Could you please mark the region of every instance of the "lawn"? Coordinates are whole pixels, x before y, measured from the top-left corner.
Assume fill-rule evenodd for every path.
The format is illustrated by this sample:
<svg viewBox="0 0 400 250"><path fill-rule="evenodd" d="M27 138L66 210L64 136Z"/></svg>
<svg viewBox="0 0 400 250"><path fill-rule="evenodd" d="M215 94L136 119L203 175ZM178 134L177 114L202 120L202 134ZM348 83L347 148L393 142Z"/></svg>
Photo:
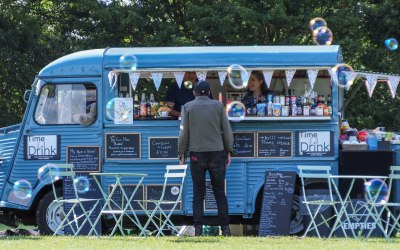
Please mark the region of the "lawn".
<svg viewBox="0 0 400 250"><path fill-rule="evenodd" d="M42 250L49 249L127 249L156 249L160 250L165 249L224 249L292 249L299 250L330 249L338 250L369 249L373 250L380 249L400 249L400 238L396 238L391 242L387 242L383 239L379 238L370 239L367 241L364 239L359 240L338 238L334 238L328 240L308 237L303 239L298 237L228 237L166 237L154 238L156 237L141 238L133 236L118 236L110 238L106 237L78 237L74 238L70 236L62 237L52 237L44 236L36 237L32 236L18 237L13 236L11 237L0 237L0 250L7 249L38 249ZM4 230L7 228L0 226L0 230Z"/></svg>

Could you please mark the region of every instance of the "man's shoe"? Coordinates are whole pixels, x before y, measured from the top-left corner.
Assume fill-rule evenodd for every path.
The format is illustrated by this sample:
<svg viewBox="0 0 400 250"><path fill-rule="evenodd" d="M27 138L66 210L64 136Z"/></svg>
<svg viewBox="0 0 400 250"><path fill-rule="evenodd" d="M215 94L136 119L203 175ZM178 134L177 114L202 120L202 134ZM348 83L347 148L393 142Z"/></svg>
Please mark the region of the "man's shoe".
<svg viewBox="0 0 400 250"><path fill-rule="evenodd" d="M231 236L231 232L229 226L223 226L221 227L222 235L223 236L227 236L227 237Z"/></svg>
<svg viewBox="0 0 400 250"><path fill-rule="evenodd" d="M202 236L203 232L203 230L202 225L196 225L195 228L195 236Z"/></svg>

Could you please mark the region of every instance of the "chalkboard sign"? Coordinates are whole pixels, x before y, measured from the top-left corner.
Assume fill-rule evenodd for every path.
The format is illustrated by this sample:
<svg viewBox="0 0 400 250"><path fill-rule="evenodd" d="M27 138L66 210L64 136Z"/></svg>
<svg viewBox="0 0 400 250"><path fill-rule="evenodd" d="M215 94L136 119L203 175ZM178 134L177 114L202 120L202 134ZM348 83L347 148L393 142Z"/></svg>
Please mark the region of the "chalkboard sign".
<svg viewBox="0 0 400 250"><path fill-rule="evenodd" d="M115 210L120 210L124 209L124 206L126 206L127 200L123 194L120 187L118 186L117 186L111 198L113 202L111 204L111 208ZM137 211L138 210L142 210L138 202L142 201L142 205L144 205L143 198L144 200L144 189L143 185L140 185L136 191L136 192L133 197L131 203L132 208ZM128 198L132 198L131 197L137 186L138 185L132 185L126 184L122 185L122 186ZM110 185L109 187L108 185L108 194L110 195L114 185ZM130 207L127 208L130 209Z"/></svg>
<svg viewBox="0 0 400 250"><path fill-rule="evenodd" d="M105 140L106 148L105 146L106 155L106 159L119 159L123 160L140 159L141 157L141 133L115 133L111 134L105 134Z"/></svg>
<svg viewBox="0 0 400 250"><path fill-rule="evenodd" d="M272 131L274 132L258 132L257 139L258 137L258 144L257 157L262 158L279 157L277 158L292 157L292 132Z"/></svg>
<svg viewBox="0 0 400 250"><path fill-rule="evenodd" d="M178 197L181 188L181 184L167 184L163 200L174 201L176 201ZM158 200L161 198L163 187L163 185L156 184L154 185L146 185L146 190L147 200ZM171 210L174 204L161 204L160 207L164 210ZM148 210L152 210L156 207L155 206L153 202L148 202L146 206ZM176 210L181 210L182 205L182 201L181 199L175 209Z"/></svg>
<svg viewBox="0 0 400 250"><path fill-rule="evenodd" d="M255 156L255 133L253 132L234 132L233 135L233 144L232 157L243 158L254 158Z"/></svg>
<svg viewBox="0 0 400 250"><path fill-rule="evenodd" d="M75 179L80 178L87 180L89 184L88 189L78 189L82 191L78 192L79 198L96 199L101 199L102 197L101 191L95 181L93 177L86 173L80 173L75 176ZM76 198L73 185L73 181L71 177L64 177L63 182L63 199L74 199ZM102 203L101 204L101 200L94 209L92 213L89 217L93 225L96 220L100 212ZM79 205L74 208L75 214L79 217L78 221L78 225L81 226L83 222L86 218L85 216L79 216L84 214L83 213ZM88 235L92 227L87 220L79 234L80 235ZM96 201L90 201L86 202L82 202L84 208L87 212L94 207ZM64 231L65 235L73 235L74 233L70 226L65 226ZM73 203L63 203L65 214L69 211L73 205ZM101 219L96 225L96 231L100 236L102 232ZM76 233L77 227L75 222L70 224L73 228ZM73 214L71 214L69 220L74 222ZM81 181L78 183L86 183ZM96 234L93 231L92 234Z"/></svg>
<svg viewBox="0 0 400 250"><path fill-rule="evenodd" d="M178 157L178 137L149 137L148 147L149 151L148 154L149 155L149 159L177 159Z"/></svg>
<svg viewBox="0 0 400 250"><path fill-rule="evenodd" d="M74 164L74 171L82 173L85 172L101 172L100 165L100 146L67 146L67 164Z"/></svg>
<svg viewBox="0 0 400 250"><path fill-rule="evenodd" d="M265 182L262 201L259 230L259 236L266 236L287 235L289 232L293 199L296 177L296 172L267 171L265 174Z"/></svg>
<svg viewBox="0 0 400 250"><path fill-rule="evenodd" d="M210 211L217 210L217 204L213 191L212 187L211 180L206 180L206 189L204 203L204 208L206 211ZM225 191L225 195L226 193L226 178L225 181L225 186L224 184Z"/></svg>

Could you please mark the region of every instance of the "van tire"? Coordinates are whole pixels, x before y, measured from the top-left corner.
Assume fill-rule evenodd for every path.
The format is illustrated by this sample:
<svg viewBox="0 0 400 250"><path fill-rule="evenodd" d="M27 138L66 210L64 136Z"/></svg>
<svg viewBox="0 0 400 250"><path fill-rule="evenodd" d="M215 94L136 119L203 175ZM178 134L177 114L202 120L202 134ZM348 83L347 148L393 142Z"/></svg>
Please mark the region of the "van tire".
<svg viewBox="0 0 400 250"><path fill-rule="evenodd" d="M62 203L54 203L54 195L52 189L45 194L39 202L36 212L36 221L41 235L53 235L62 220L61 216L60 209L63 209ZM62 188L57 188L56 191L58 197L62 198ZM61 230L57 233L60 235L63 235L65 231Z"/></svg>

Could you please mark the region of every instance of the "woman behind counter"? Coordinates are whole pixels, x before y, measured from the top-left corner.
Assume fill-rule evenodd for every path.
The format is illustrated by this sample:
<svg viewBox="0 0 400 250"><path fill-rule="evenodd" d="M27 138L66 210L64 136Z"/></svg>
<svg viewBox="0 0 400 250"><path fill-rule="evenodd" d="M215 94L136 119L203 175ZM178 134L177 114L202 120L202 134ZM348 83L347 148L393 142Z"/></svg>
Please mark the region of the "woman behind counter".
<svg viewBox="0 0 400 250"><path fill-rule="evenodd" d="M247 90L247 94L243 97L242 102L245 105L247 112L248 115L255 115L257 114L257 110L256 105L258 103L266 102L266 98L267 96L270 92L266 84L262 71L261 71L255 70L257 71L252 71L252 72L248 81Z"/></svg>

